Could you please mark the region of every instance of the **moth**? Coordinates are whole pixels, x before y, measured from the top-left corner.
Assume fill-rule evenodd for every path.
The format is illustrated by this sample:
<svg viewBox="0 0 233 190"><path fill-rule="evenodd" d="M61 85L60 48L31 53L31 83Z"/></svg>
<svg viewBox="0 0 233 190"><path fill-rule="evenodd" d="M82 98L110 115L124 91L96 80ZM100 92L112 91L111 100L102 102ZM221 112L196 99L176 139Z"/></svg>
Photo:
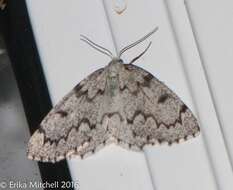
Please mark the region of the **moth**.
<svg viewBox="0 0 233 190"><path fill-rule="evenodd" d="M92 73L71 90L47 115L42 121L39 127L29 140L27 154L28 158L33 160L45 162L57 162L63 159L77 156L84 158L100 149L110 143L116 143L123 147L133 150L142 150L144 146L165 143L171 144L180 142L197 136L200 130L197 120L187 106L181 101L179 97L164 84L147 71L133 64L137 60L147 51L151 44L151 41L143 52L127 64L120 58L124 52L142 42L158 30L158 26L155 29L137 41L127 46L120 51L118 56L114 57L110 51L103 47L93 42L86 37L81 35L81 40L108 56L112 59L107 66Z"/></svg>

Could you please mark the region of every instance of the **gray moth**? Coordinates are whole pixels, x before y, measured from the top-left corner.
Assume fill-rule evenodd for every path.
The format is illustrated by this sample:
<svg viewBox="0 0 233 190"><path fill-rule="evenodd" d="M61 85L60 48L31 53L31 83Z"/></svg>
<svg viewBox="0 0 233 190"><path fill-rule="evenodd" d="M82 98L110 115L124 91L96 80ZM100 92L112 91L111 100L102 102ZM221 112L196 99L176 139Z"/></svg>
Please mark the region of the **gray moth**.
<svg viewBox="0 0 233 190"><path fill-rule="evenodd" d="M155 28L154 30L139 40L122 49L115 59L110 51L96 44L84 36L81 39L94 48L113 58L107 66L92 73L71 90L47 115L42 121L39 127L29 140L27 154L29 159L46 162L57 162L63 159L78 156L82 158L95 152L110 143L116 143L125 148L136 150L142 150L145 145L151 145L165 143L171 144L180 142L199 135L200 128L196 119L188 107L181 101L179 97L164 84L147 71L133 64L140 57L147 51L151 44L151 42L144 52L132 60L129 64L125 64L120 57L124 52L142 42L155 32L159 28Z"/></svg>

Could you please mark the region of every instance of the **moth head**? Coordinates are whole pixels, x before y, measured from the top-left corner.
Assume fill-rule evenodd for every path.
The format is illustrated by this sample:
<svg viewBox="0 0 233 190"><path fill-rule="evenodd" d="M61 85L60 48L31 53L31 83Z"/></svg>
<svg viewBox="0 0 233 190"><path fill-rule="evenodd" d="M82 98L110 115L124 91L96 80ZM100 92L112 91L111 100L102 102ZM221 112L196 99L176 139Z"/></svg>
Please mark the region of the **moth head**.
<svg viewBox="0 0 233 190"><path fill-rule="evenodd" d="M122 64L124 63L123 59L122 59L118 57L112 57L114 58L110 61L109 65L113 65Z"/></svg>
<svg viewBox="0 0 233 190"><path fill-rule="evenodd" d="M129 45L128 45L120 50L120 52L118 52L116 57L114 57L112 52L109 50L95 43L85 36L84 35L80 35L81 37L80 39L85 42L93 48L102 53L110 57L113 60L109 63L115 62L119 63L123 63L121 56L128 50L134 47L144 41L158 30L158 27L156 27L150 32L135 42ZM137 60L143 55L144 55L149 48L151 46L152 42L150 42L146 49L140 54L133 59L129 64L131 64Z"/></svg>
<svg viewBox="0 0 233 190"><path fill-rule="evenodd" d="M123 63L124 63L123 60L117 57L116 58L114 57L110 62L108 66L108 73L110 74L108 74L110 78L115 78L118 76L118 72L119 73Z"/></svg>

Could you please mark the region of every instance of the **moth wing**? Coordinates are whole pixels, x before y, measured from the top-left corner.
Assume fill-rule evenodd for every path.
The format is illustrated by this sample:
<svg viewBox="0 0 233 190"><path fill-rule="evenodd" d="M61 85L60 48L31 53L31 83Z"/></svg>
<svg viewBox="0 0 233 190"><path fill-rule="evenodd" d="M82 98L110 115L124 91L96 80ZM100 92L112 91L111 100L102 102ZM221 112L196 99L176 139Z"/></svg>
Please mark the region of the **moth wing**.
<svg viewBox="0 0 233 190"><path fill-rule="evenodd" d="M32 136L29 141L27 154L29 159L47 162L55 162L71 156L75 154L81 156L85 155L96 150L96 147L102 144L107 138L108 134L104 127L97 124L100 114L98 110L105 110L101 107L104 101L104 93L106 82L105 70L103 68L96 71L82 81L68 94L52 109L42 121L39 128Z"/></svg>
<svg viewBox="0 0 233 190"><path fill-rule="evenodd" d="M163 83L157 79L151 74L141 68L131 64L125 64L120 76L121 97L124 113L124 123L120 127L117 135L118 141L119 141L132 147L133 145L136 149L141 148L145 145L166 142L169 144L183 140L186 140L199 134L200 129L197 120L188 107L182 102L178 96Z"/></svg>

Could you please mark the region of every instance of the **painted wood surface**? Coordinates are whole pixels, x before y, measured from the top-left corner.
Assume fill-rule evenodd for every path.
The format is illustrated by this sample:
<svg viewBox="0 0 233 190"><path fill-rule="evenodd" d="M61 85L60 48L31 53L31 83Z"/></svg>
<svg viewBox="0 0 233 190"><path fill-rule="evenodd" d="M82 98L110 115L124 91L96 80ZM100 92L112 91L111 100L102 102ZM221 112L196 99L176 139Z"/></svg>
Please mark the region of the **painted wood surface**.
<svg viewBox="0 0 233 190"><path fill-rule="evenodd" d="M211 94L203 67L193 33L192 25L190 25L189 15L182 0L173 1L169 0L151 0L141 1L129 0L125 1L93 0L74 0L64 1L60 0L42 1L27 0L28 8L44 71L52 100L54 105L79 82L90 73L99 68L107 65L110 60L86 45L79 40L79 35L84 34L97 43L115 52L138 39L150 31L157 25L160 29L147 42L143 43L126 53L122 58L127 62L136 56L145 48L149 41L153 41L150 49L136 64L150 72L166 84L181 97L199 119L201 126L202 134L198 137L187 142L169 147L165 145L153 147L148 147L141 153L128 151L113 145L107 147L96 154L84 160L70 160L69 165L73 181L79 181L81 190L96 189L136 189L151 189L162 190L177 189L181 190L220 189L229 190L233 188L232 171L218 119ZM120 14L115 9L124 9Z"/></svg>

